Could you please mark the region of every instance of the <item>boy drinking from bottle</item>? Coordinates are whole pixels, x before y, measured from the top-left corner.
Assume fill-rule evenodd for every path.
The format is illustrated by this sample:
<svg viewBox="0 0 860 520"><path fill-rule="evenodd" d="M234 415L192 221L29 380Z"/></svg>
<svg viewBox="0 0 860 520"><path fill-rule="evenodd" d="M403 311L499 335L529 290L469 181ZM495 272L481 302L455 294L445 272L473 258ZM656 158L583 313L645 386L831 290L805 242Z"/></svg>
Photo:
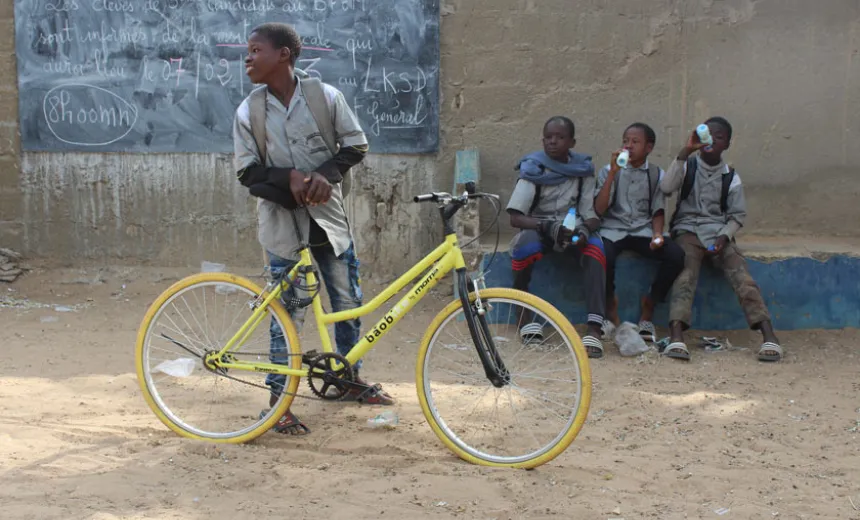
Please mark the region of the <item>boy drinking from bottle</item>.
<svg viewBox="0 0 860 520"><path fill-rule="evenodd" d="M593 208L594 194L594 168L589 156L572 152L575 142L575 125L568 117L556 116L546 122L543 131L543 150L528 154L520 160L517 167L519 177L506 209L510 216L512 226L521 230L512 240L511 249L515 289L527 291L535 263L548 253L561 253L580 263L585 275L585 295L588 312L587 331L582 340L590 358L598 358L603 356L602 330L605 307L605 259L601 238L593 234L600 224ZM543 341L542 324L536 321L518 324L523 343ZM572 207L578 213L571 228L561 225Z"/></svg>
<svg viewBox="0 0 860 520"><path fill-rule="evenodd" d="M668 195L680 190L677 208L671 224L671 234L685 252L685 267L673 285L670 308L670 343L664 351L666 356L689 361L690 355L682 334L691 326L691 311L702 261L708 260L724 273L737 296L750 327L763 333L763 342L758 351L759 361L779 361L784 354L773 329L769 313L759 288L748 272L745 259L734 240L735 233L742 227L746 216L746 206L741 178L723 159L722 154L729 148L732 137L732 128L729 122L720 116L708 119L704 131L706 142L694 131L660 183L661 190Z"/></svg>
<svg viewBox="0 0 860 520"><path fill-rule="evenodd" d="M648 158L656 142L656 135L653 129L646 124L637 122L630 125L624 132L622 142L623 148L612 155L612 161L599 172L597 180L595 211L602 219L600 233L603 240L606 259L606 296L608 304L607 319L617 326L620 321L618 314L618 299L615 293L615 268L617 257L624 251L633 251L642 256L658 260L659 267L648 294L641 297L641 311L639 325L640 334L651 341L655 340L656 331L652 321L655 305L665 301L674 281L684 267L684 251L670 238L664 237L665 196L660 189L659 184L664 172L658 165L649 162ZM625 150L627 159L622 167L618 158Z"/></svg>

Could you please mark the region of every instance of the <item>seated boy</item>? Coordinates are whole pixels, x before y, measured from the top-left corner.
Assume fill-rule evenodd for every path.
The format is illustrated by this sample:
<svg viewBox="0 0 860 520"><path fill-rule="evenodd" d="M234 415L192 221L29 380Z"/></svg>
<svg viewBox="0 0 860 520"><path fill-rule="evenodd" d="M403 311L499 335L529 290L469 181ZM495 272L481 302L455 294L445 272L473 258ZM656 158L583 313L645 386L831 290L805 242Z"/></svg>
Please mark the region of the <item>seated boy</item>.
<svg viewBox="0 0 860 520"><path fill-rule="evenodd" d="M579 262L585 272L585 295L588 312L587 331L582 340L590 358L599 358L603 355L602 329L605 306L605 260L601 239L592 235L599 225L593 206L594 194L594 169L590 157L572 152L575 142L575 127L571 120L562 116L556 116L547 121L543 130L543 150L531 153L522 158L518 164L519 177L507 207L512 226L521 230L513 239L511 247L515 289L527 291L534 265L543 255L551 252L562 253ZM543 340L542 325L536 321L521 326L520 332L524 343ZM570 207L577 208L576 229L570 230L561 225Z"/></svg>
<svg viewBox="0 0 860 520"><path fill-rule="evenodd" d="M608 304L607 320L619 326L618 299L615 293L615 268L617 257L625 250L633 251L645 257L659 260L659 267L648 294L641 297L641 311L639 324L640 334L648 340L655 341L656 331L652 321L655 305L665 301L674 281L684 267L684 252L674 241L663 236L665 196L658 186L664 172L659 166L647 160L656 142L655 132L650 126L638 122L630 125L624 132L622 144L629 154L628 165L623 169L616 163L621 150L612 154L612 161L601 170L597 179L595 211L602 218L600 230L606 257L606 296Z"/></svg>
<svg viewBox="0 0 860 520"><path fill-rule="evenodd" d="M673 286L670 308L670 343L664 352L668 357L690 360L690 353L684 342L683 332L691 326L691 311L702 261L708 259L723 272L735 291L750 327L762 333L764 342L758 351L759 361L779 361L784 354L773 329L768 311L759 288L748 272L745 259L734 241L734 235L743 225L746 215L746 206L741 179L724 161L721 154L731 146L732 128L728 121L720 117L713 117L706 122L713 140L713 144L705 147L694 130L661 182L661 190L668 195L680 189L677 208L671 224L672 235L685 252L685 267ZM699 150L698 157L691 155Z"/></svg>

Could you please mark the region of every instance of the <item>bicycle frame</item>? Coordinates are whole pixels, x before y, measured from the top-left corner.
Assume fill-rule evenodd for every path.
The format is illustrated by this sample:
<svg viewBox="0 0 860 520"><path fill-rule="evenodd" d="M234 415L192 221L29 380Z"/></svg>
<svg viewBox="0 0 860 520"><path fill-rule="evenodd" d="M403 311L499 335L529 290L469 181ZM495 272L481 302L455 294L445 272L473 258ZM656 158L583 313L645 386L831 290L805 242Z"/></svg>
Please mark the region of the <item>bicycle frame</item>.
<svg viewBox="0 0 860 520"><path fill-rule="evenodd" d="M313 297L311 305L321 340L323 352L327 353L334 352L327 325L362 317L375 311L408 285L410 281L426 272L421 280L370 329L345 357L352 366L371 350L378 339L386 335L409 310L416 304L445 276L453 270L466 270L466 264L454 232L446 234L444 242L367 303L357 308L338 312L326 313L323 309L319 292ZM207 357L207 362L218 368L242 370L303 377L308 375L308 368L296 369L278 364L240 361L230 355L230 351L243 344L265 317L267 307L282 295L289 282L283 280L260 303L251 316L221 350ZM287 277L290 282L295 281L302 269L313 265L309 248L303 248L300 252L300 261L288 272ZM308 271L307 276L307 285L312 286L318 282L313 271Z"/></svg>

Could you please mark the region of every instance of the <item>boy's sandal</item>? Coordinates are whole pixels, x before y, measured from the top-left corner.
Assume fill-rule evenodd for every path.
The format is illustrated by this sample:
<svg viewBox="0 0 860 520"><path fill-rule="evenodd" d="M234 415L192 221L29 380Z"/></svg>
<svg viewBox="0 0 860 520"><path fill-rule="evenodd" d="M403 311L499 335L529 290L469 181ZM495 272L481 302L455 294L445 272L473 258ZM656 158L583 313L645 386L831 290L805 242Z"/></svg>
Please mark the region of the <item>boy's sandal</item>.
<svg viewBox="0 0 860 520"><path fill-rule="evenodd" d="M667 346L663 352L663 355L669 357L677 359L686 360L690 360L690 354L688 349L686 345L682 342L672 342Z"/></svg>
<svg viewBox="0 0 860 520"><path fill-rule="evenodd" d="M310 429L294 414L290 411L287 411L277 422L272 428L272 430L278 433L302 436L310 433ZM260 420L270 411L264 409L260 414Z"/></svg>
<svg viewBox="0 0 860 520"><path fill-rule="evenodd" d="M589 357L590 358L598 359L603 357L604 349L602 342L597 338L591 335L587 335L582 338L582 342L586 349Z"/></svg>
<svg viewBox="0 0 860 520"><path fill-rule="evenodd" d="M520 334L521 340L524 345L527 345L533 342L539 343L544 341L543 332L543 325L539 323L535 322L524 325L520 330Z"/></svg>
<svg viewBox="0 0 860 520"><path fill-rule="evenodd" d="M782 348L778 344L771 342L766 342L761 345L758 354L758 361L780 361L783 354Z"/></svg>
<svg viewBox="0 0 860 520"><path fill-rule="evenodd" d="M348 391L342 400L348 402L357 402L362 404L390 406L395 404L395 400L390 395L385 392L379 384L374 384L365 389L352 389Z"/></svg>
<svg viewBox="0 0 860 520"><path fill-rule="evenodd" d="M639 329L639 334L645 341L654 342L656 341L656 329L654 325L651 321L640 321L638 325Z"/></svg>

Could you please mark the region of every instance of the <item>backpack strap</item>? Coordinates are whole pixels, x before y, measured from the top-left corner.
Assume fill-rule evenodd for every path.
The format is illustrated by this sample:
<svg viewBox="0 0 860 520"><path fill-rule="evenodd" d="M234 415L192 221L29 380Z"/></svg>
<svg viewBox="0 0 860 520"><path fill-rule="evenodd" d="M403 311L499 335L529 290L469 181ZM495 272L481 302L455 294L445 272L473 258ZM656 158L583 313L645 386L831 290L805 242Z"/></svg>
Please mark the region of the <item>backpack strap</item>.
<svg viewBox="0 0 860 520"><path fill-rule="evenodd" d="M677 217L682 201L689 197L692 192L696 174L697 166L697 160L695 156L690 156L687 160L684 176L680 192L677 200L675 209L670 224L670 229L674 227L674 223Z"/></svg>
<svg viewBox="0 0 860 520"><path fill-rule="evenodd" d="M535 193L531 205L529 209L529 216L531 216L538 205L540 200L541 190L541 184L535 184Z"/></svg>
<svg viewBox="0 0 860 520"><path fill-rule="evenodd" d="M253 90L249 96L249 116L252 135L257 147L261 165L265 167L267 163L266 130L266 115L267 93L267 87L264 85Z"/></svg>
<svg viewBox="0 0 860 520"><path fill-rule="evenodd" d="M647 171L648 180L648 184L649 192L648 190L649 201L648 205L649 213L649 219L653 214L653 197L656 186L652 181L656 178L659 183L659 167L657 164L649 163L649 167Z"/></svg>
<svg viewBox="0 0 860 520"><path fill-rule="evenodd" d="M317 78L308 76L300 79L302 91L309 109L316 123L322 138L331 152L332 156L336 155L339 149L333 119L326 97L322 82ZM342 193L345 198L348 195L351 188L351 177L348 172L343 175L343 180L341 184Z"/></svg>
<svg viewBox="0 0 860 520"><path fill-rule="evenodd" d="M728 173L722 176L721 195L720 205L722 213L726 215L728 208L728 197L731 185L735 176L735 168L730 168Z"/></svg>

